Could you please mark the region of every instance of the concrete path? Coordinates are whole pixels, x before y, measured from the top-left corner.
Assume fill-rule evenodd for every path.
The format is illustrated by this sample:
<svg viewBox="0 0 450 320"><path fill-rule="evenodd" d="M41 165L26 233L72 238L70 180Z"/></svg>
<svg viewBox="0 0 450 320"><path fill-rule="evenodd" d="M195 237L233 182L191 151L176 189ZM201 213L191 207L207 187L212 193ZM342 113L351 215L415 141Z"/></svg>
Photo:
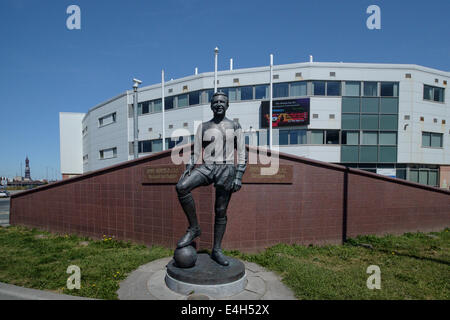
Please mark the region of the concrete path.
<svg viewBox="0 0 450 320"><path fill-rule="evenodd" d="M173 257L168 257L151 262L140 267L129 275L125 280L120 283L120 288L117 293L120 300L216 300L204 294L197 294L185 295L179 294L169 289L165 282L166 266ZM280 277L274 273L266 270L257 264L248 262L242 261L245 265L248 282L244 290L236 295L224 298L219 300L296 300L293 292L282 283Z"/></svg>
<svg viewBox="0 0 450 320"><path fill-rule="evenodd" d="M47 291L25 288L0 282L0 300L93 300L87 298L55 293Z"/></svg>

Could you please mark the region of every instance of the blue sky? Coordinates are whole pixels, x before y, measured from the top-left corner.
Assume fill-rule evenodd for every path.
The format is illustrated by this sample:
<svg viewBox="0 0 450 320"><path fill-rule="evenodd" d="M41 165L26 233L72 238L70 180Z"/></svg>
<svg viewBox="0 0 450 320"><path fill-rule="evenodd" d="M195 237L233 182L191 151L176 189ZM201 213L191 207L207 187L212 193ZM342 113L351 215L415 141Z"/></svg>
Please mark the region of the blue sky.
<svg viewBox="0 0 450 320"><path fill-rule="evenodd" d="M368 62L417 64L446 71L450 71L450 0L410 1L351 0L291 1L262 1L168 0L164 1L116 0L0 0L0 34L1 38L0 63L0 176L12 177L20 173L26 155L30 158L32 179L59 177L59 112L87 112L91 107L131 88L133 76L142 79L144 86L160 82L160 69L165 68L166 79L182 77L193 74L195 66L202 72L214 71L213 48L219 46L219 69L228 69L230 57L234 59L234 69L268 65L270 52L274 54L274 64L283 64L307 61L310 53L318 61ZM375 4L381 8L381 30L370 30L366 28L367 6ZM77 4L81 10L81 30L68 30L66 26L67 6Z"/></svg>

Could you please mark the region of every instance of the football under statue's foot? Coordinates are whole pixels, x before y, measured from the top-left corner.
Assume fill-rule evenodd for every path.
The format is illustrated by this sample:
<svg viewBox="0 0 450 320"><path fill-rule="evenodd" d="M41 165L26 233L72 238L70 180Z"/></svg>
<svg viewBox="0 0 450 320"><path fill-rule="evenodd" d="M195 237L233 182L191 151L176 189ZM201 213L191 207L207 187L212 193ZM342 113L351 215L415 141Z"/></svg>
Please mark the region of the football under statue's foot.
<svg viewBox="0 0 450 320"><path fill-rule="evenodd" d="M201 235L201 231L199 227L196 227L192 228L188 228L188 229L185 235L179 240L177 244L177 248L181 248L187 246L191 244L195 238Z"/></svg>
<svg viewBox="0 0 450 320"><path fill-rule="evenodd" d="M211 254L211 258L215 261L221 265L226 266L230 265L229 264L228 260L227 260L225 255L224 255L220 249L213 249Z"/></svg>

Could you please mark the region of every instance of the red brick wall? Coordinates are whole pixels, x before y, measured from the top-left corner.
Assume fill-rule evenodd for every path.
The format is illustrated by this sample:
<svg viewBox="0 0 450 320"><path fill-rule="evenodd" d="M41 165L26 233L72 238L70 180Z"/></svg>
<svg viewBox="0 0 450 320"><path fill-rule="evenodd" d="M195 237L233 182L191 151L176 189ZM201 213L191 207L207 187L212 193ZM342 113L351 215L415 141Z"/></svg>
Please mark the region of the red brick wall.
<svg viewBox="0 0 450 320"><path fill-rule="evenodd" d="M376 234L439 230L450 225L450 192L395 179L380 176L366 172L288 155L280 153L280 164L293 165L293 184L244 184L241 190L232 196L228 209L228 225L223 244L224 248L253 251L282 242L287 243L309 244L340 243L345 235L353 237L359 234ZM174 185L142 185L142 168L151 164L170 164L170 150L157 154L35 189L13 196L11 200L11 224L29 226L62 233L73 233L98 238L106 235L151 245L156 244L174 248L187 227L187 222L178 201ZM199 248L208 248L212 246L214 213L214 186L197 188L193 193L202 230Z"/></svg>

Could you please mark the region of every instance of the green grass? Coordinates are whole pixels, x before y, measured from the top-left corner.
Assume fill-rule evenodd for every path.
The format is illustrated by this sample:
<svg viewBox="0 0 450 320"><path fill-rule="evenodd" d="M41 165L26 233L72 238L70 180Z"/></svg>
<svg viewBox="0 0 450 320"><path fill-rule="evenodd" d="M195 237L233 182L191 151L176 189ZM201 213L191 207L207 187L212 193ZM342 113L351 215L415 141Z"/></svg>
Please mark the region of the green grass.
<svg viewBox="0 0 450 320"><path fill-rule="evenodd" d="M227 254L256 263L281 275L284 283L293 290L297 298L304 299L450 299L450 229L441 232L431 233L410 233L400 236L389 235L384 237L364 236L349 240L345 245L321 246L307 246L279 244L257 254L246 254L235 251L226 251ZM96 241L71 235L57 235L37 230L20 227L0 228L0 281L26 287L49 290L55 292L104 299L117 299L116 291L119 287L119 282L125 279L129 273L141 265L160 258L173 255L173 250L155 246L149 247L115 240L107 237ZM81 290L70 290L66 288L66 281L69 276L66 272L68 265L78 265L81 269ZM365 284L370 275L365 272L369 265L378 265L381 270L381 290L369 290Z"/></svg>
<svg viewBox="0 0 450 320"><path fill-rule="evenodd" d="M401 236L395 236L389 235L384 237L368 236L362 236L350 240L344 245L322 246L305 246L280 244L270 248L258 254L244 254L234 251L228 253L245 260L254 262L280 274L285 284L292 289L298 299L450 299L450 233L448 228L443 231L435 233L408 233ZM371 275L366 273L368 265L376 265L380 267L381 273L381 289L368 289L366 284L367 278Z"/></svg>
<svg viewBox="0 0 450 320"><path fill-rule="evenodd" d="M128 273L136 269L141 265L160 258L172 255L173 251L160 247L148 247L115 240L106 236L101 240L96 241L71 235L57 235L46 232L20 227L0 228L0 281L16 285L67 294L103 299L117 299L116 292L119 288L119 282L125 279ZM81 288L70 290L66 287L67 279L70 275L65 272L70 265L78 265L81 270Z"/></svg>

